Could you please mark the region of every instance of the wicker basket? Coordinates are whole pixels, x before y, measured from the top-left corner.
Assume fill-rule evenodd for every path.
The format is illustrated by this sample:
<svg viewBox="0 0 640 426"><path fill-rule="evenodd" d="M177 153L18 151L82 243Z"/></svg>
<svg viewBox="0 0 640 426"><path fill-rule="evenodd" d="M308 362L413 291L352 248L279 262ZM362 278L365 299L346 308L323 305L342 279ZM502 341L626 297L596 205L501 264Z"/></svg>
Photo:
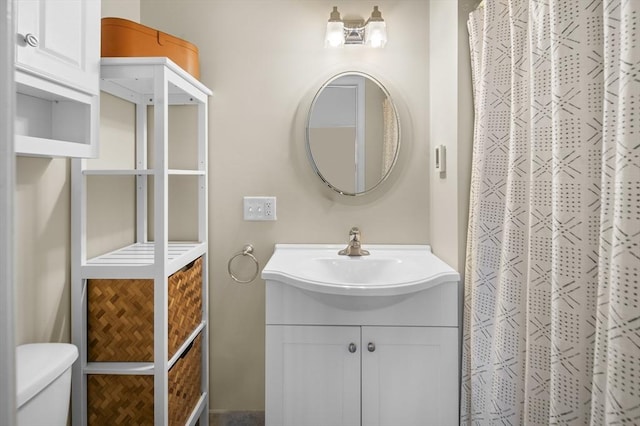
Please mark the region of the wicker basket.
<svg viewBox="0 0 640 426"><path fill-rule="evenodd" d="M88 283L88 362L153 362L154 282L149 279L91 279ZM170 358L202 320L202 257L169 277L168 282L168 351Z"/></svg>
<svg viewBox="0 0 640 426"><path fill-rule="evenodd" d="M153 425L154 415L154 395L153 376L115 375L88 375L87 380L87 419L88 425Z"/></svg>
<svg viewBox="0 0 640 426"><path fill-rule="evenodd" d="M200 334L194 341L193 345L171 369L168 374L169 388L169 425L184 425L189 416L195 407L201 395L201 377L202 355L202 346Z"/></svg>
<svg viewBox="0 0 640 426"><path fill-rule="evenodd" d="M168 336L168 346L169 358L173 355L186 339L201 322L202 318L202 258L198 258L192 263L169 277L168 294L169 304L168 309L169 313Z"/></svg>
<svg viewBox="0 0 640 426"><path fill-rule="evenodd" d="M133 425L154 425L154 393L153 376L125 375L89 375L87 379L87 414L88 424L92 426ZM169 390L168 388L169 425L184 425L189 416L195 407L201 395L201 386L202 344L200 334L194 341L192 347L184 353L171 369L168 374Z"/></svg>

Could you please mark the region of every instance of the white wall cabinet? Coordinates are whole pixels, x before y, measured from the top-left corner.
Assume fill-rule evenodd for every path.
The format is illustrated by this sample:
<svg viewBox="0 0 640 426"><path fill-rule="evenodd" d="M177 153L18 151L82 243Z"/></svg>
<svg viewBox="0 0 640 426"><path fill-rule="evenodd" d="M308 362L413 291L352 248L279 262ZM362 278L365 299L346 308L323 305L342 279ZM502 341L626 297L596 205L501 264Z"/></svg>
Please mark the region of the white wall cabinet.
<svg viewBox="0 0 640 426"><path fill-rule="evenodd" d="M88 159L74 159L72 163L72 337L80 352L79 361L74 364L73 381L73 424L152 424L165 426L171 424L208 425L208 298L207 217L208 99L210 90L167 58L103 58L101 69L101 90L135 104L135 165L133 169L123 168L98 169L89 167ZM94 257L87 257L88 197L89 179L106 180L107 196L119 192L120 178L129 176L135 187L135 241L131 244ZM197 227L195 240L169 240L169 206L176 203L176 194L169 191L171 179L185 179L195 195L192 201L196 216L173 218L179 220L194 220ZM189 146L193 157L186 168L173 168L169 147L189 144L185 137L171 143L169 136L169 106L186 109L195 115L195 147ZM101 327L98 322L103 316L103 312L115 312L114 318ZM152 137L148 128L151 121L153 125ZM182 279L188 275L196 278Z"/></svg>
<svg viewBox="0 0 640 426"><path fill-rule="evenodd" d="M62 0L53 2L44 0L16 0L16 81L17 101L15 127L16 139L16 153L25 155L79 157L97 157L98 141L100 50L100 0Z"/></svg>
<svg viewBox="0 0 640 426"><path fill-rule="evenodd" d="M16 66L21 70L88 93L96 93L99 88L98 84L100 49L100 1L92 0L58 0L54 2L43 0L17 0L17 15L18 43L16 51Z"/></svg>

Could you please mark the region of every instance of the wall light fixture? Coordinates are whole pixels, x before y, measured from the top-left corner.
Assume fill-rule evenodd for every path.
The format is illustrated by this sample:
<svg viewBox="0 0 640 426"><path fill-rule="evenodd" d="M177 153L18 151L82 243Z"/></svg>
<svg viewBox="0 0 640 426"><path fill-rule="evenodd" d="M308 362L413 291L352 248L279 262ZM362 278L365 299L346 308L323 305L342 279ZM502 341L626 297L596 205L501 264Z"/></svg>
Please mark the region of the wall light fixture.
<svg viewBox="0 0 640 426"><path fill-rule="evenodd" d="M345 44L365 44L375 48L383 48L387 41L386 24L377 6L375 6L369 19L365 22L362 19L358 20L342 20L339 11L335 5L327 23L327 27L325 39L325 47L341 47Z"/></svg>

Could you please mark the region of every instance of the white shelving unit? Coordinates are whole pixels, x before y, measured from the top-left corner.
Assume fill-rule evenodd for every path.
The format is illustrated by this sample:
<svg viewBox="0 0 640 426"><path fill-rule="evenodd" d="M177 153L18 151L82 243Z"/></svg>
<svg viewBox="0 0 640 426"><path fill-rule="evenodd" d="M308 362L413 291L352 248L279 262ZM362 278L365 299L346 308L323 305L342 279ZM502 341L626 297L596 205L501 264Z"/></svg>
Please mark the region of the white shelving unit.
<svg viewBox="0 0 640 426"><path fill-rule="evenodd" d="M208 378L207 187L207 120L208 98L213 92L167 58L103 58L101 65L101 90L135 104L136 108L136 128L135 169L96 170L87 168L87 160L75 158L72 162L72 337L80 352L80 361L76 363L73 375L73 425L87 425L87 376L91 374L120 375L153 375L154 425L168 425L168 371L190 348L197 336L201 336L202 363L201 374L202 392L195 408L188 419L187 424L208 425ZM89 279L153 279L153 356L153 362L88 362L87 321L87 290ZM133 244L93 258L87 258L87 177L96 176L134 176L136 184L136 240ZM173 356L169 358L167 333L168 309L168 277L199 257L203 258L202 297L202 322L186 339ZM185 175L197 180L197 241L168 241L169 178L174 175ZM197 167L192 170L169 169L168 152L168 127L169 105L192 105L197 107ZM149 208L149 177L153 177L153 242L147 236ZM153 106L153 139L147 147L147 106ZM153 167L148 166L147 152L153 151Z"/></svg>

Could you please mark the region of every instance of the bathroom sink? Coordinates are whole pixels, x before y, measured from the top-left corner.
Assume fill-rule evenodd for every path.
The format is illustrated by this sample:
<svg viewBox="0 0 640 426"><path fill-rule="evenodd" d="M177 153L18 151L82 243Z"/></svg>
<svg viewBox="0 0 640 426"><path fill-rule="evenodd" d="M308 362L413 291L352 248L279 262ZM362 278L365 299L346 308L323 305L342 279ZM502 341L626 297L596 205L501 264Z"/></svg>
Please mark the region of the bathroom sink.
<svg viewBox="0 0 640 426"><path fill-rule="evenodd" d="M427 289L443 283L459 280L459 274L432 253L429 245L363 245L371 254L367 256L346 256L337 254L345 245L295 244L276 244L274 253L264 268L262 274L263 279L281 282L308 291L327 294L359 296L387 296L404 295Z"/></svg>

